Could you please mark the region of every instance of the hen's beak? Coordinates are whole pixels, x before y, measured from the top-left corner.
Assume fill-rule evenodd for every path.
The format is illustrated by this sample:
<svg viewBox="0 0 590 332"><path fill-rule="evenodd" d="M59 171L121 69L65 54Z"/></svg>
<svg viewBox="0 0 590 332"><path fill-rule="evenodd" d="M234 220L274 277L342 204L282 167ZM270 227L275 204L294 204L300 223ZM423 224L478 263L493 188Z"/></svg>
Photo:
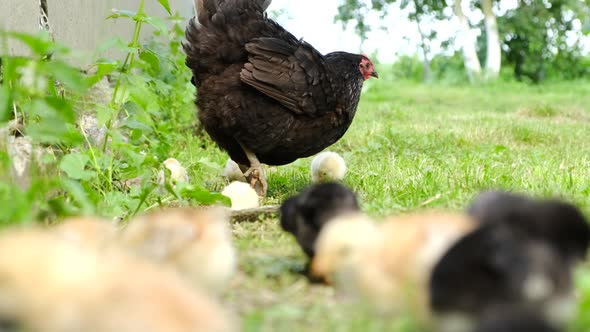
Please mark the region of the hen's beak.
<svg viewBox="0 0 590 332"><path fill-rule="evenodd" d="M370 76L377 78L379 77L377 72L375 71L373 71Z"/></svg>

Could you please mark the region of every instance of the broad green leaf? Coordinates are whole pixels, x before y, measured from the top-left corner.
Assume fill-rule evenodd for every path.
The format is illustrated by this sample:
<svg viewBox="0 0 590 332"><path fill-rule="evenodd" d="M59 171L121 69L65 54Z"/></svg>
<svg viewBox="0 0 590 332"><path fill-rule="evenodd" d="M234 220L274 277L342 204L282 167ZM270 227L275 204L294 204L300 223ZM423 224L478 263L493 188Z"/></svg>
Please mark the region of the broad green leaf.
<svg viewBox="0 0 590 332"><path fill-rule="evenodd" d="M132 19L135 19L136 16L138 16L138 13L134 11L126 10L113 10L113 14L109 15L106 19L110 19L124 17Z"/></svg>
<svg viewBox="0 0 590 332"><path fill-rule="evenodd" d="M44 55L50 52L51 49L54 44L51 40L47 32L44 31L37 34L30 34L19 32L0 32L0 33L18 40L26 44L35 54L40 55Z"/></svg>
<svg viewBox="0 0 590 332"><path fill-rule="evenodd" d="M95 176L95 172L91 171L85 169L90 159L87 155L79 153L72 153L63 157L59 165L60 169L64 171L71 179L82 180L88 180Z"/></svg>
<svg viewBox="0 0 590 332"><path fill-rule="evenodd" d="M29 121L26 128L27 134L32 137L35 141L52 144L56 144L60 143L67 144L81 143L82 139L81 135L74 125L72 119L71 112L66 109L57 110L55 105L60 105L47 102L52 100L51 97L46 100L34 100L30 103L24 105L25 114L35 121Z"/></svg>
<svg viewBox="0 0 590 332"><path fill-rule="evenodd" d="M87 87L93 86L106 76L116 71L119 65L119 61L111 61L109 62L106 61L102 62L96 62L96 74L86 77L86 81Z"/></svg>
<svg viewBox="0 0 590 332"><path fill-rule="evenodd" d="M231 206L231 202L229 198L219 193L212 193L201 187L187 184L187 185L180 184L179 183L180 187L179 191L184 198L190 198L195 201L201 204L208 205L220 203L226 206Z"/></svg>
<svg viewBox="0 0 590 332"><path fill-rule="evenodd" d="M87 90L87 86L83 76L79 69L73 67L63 62L59 61L52 61L46 64L45 69L54 76L56 80L62 83L67 87L75 92L79 93L83 93Z"/></svg>
<svg viewBox="0 0 590 332"><path fill-rule="evenodd" d="M170 15L172 15L171 9L168 0L158 0L158 1L164 8L168 13Z"/></svg>
<svg viewBox="0 0 590 332"><path fill-rule="evenodd" d="M140 211L141 207L145 202L149 196L157 186L153 185L149 185L147 186L143 186L140 194L138 198L139 201L132 215L134 216L135 215Z"/></svg>
<svg viewBox="0 0 590 332"><path fill-rule="evenodd" d="M67 123L75 123L76 117L75 112L72 106L69 101L59 97L50 96L44 99L47 104L55 110L58 114L62 116Z"/></svg>
<svg viewBox="0 0 590 332"><path fill-rule="evenodd" d="M146 16L142 18L142 21L152 26L161 32L165 32L167 31L167 27L164 21L161 19L157 17Z"/></svg>
<svg viewBox="0 0 590 332"><path fill-rule="evenodd" d="M0 205L3 207L0 211L0 224L5 225L18 223L32 219L33 203L29 196L28 198L27 192L24 192L16 187L10 185L6 182L0 181Z"/></svg>
<svg viewBox="0 0 590 332"><path fill-rule="evenodd" d="M83 214L90 214L95 212L94 205L90 199L87 192L83 186L77 181L72 180L68 179L62 179L61 185L80 206L82 210Z"/></svg>
<svg viewBox="0 0 590 332"><path fill-rule="evenodd" d="M0 88L0 123L6 122L10 119L12 112L12 97L8 86L7 84L5 85L1 85Z"/></svg>
<svg viewBox="0 0 590 332"><path fill-rule="evenodd" d="M133 119L131 119L126 121L120 126L122 127L126 127L130 129L136 129L146 131L152 131L152 128L144 123L138 121Z"/></svg>
<svg viewBox="0 0 590 332"><path fill-rule="evenodd" d="M139 57L144 61L149 64L152 69L157 73L161 72L160 71L160 63L159 59L156 54L152 51L147 49L145 49L141 51Z"/></svg>

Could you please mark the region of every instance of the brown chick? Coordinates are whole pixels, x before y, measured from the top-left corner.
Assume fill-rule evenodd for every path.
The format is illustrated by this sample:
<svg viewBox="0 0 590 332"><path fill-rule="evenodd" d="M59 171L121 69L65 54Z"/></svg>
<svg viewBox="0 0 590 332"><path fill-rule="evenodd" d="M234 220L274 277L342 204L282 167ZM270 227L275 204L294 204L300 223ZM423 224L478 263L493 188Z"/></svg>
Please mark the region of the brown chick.
<svg viewBox="0 0 590 332"><path fill-rule="evenodd" d="M231 236L228 217L225 211L219 208L198 209L190 208L173 208L148 213L131 220L126 228L121 231L120 244L127 249L143 258L171 267L196 286L215 292L221 291L229 282L236 270L236 255Z"/></svg>
<svg viewBox="0 0 590 332"><path fill-rule="evenodd" d="M365 216L356 214L334 220L321 231L317 243L316 256L312 264L312 274L333 280L337 288L356 295L365 300L379 311L389 313L394 312L398 313L408 308L424 321L429 317L427 297L427 289L430 272L437 261L452 244L460 237L474 228L475 224L470 218L461 214L434 212L426 212L386 218L381 224L374 224Z"/></svg>
<svg viewBox="0 0 590 332"><path fill-rule="evenodd" d="M4 231L0 236L0 320L3 327L20 331L65 332L111 332L208 331L214 332L235 331L232 317L227 314L220 305L206 295L195 291L175 275L115 251L100 253L58 238L51 233L35 229Z"/></svg>
<svg viewBox="0 0 590 332"><path fill-rule="evenodd" d="M81 246L85 246L96 249L104 249L111 246L116 240L119 229L115 224L108 220L96 217L69 217L59 223L51 228L56 235L61 238Z"/></svg>

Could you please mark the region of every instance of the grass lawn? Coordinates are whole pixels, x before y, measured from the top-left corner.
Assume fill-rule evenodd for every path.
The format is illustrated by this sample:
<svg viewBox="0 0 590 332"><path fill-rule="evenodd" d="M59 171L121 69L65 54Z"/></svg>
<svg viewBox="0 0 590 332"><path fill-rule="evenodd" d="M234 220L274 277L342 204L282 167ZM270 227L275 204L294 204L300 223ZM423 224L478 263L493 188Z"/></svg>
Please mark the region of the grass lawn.
<svg viewBox="0 0 590 332"><path fill-rule="evenodd" d="M581 82L528 86L515 83L475 86L422 85L389 79L384 67L381 79L368 81L355 120L346 135L328 150L339 152L347 162L348 172L344 182L358 194L363 210L376 217L403 211L413 211L428 208L463 209L474 195L484 189L497 188L520 191L542 196L558 196L574 202L590 216L590 84ZM309 285L304 277L296 273L303 267L304 257L291 236L281 232L276 219L234 225L234 234L240 257L240 272L226 298L242 315L244 331L418 331L409 317L378 317L355 305L342 302L329 287ZM192 179L212 190L220 190L224 184L219 175L227 156L205 139L187 136L187 142L179 145L178 159L191 167ZM286 166L268 169L269 189L265 204L279 203L310 183L309 168L311 157ZM580 292L581 316L572 327L573 331L590 331L590 317L581 313L590 311L590 269L581 267L576 280Z"/></svg>

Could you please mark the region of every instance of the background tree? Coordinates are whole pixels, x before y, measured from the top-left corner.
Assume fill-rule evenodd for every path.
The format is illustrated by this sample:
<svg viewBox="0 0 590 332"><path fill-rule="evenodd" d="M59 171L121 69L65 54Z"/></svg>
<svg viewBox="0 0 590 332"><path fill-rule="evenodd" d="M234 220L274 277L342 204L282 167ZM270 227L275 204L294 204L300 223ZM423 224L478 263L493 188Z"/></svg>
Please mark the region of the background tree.
<svg viewBox="0 0 590 332"><path fill-rule="evenodd" d="M476 39L473 29L471 29L469 21L463 10L463 0L454 0L453 10L459 21L460 27L461 28L458 34L458 41L462 51L466 71L469 78L472 82L481 76L481 65L477 56Z"/></svg>
<svg viewBox="0 0 590 332"><path fill-rule="evenodd" d="M500 30L503 36L505 55L507 62L514 66L514 73L517 80L529 79L533 82L539 82L545 79L548 68L552 69L556 74L570 76L565 78L573 78L581 75L588 70L580 65L583 60L581 46L579 42L582 34L582 22L588 20L590 0L555 0L551 1L529 0L519 0L517 7L509 11L499 19ZM566 69L565 72L559 73L554 69L559 68Z"/></svg>
<svg viewBox="0 0 590 332"><path fill-rule="evenodd" d="M380 13L381 18L386 18L389 6L396 5L402 8L408 8L408 18L415 22L421 37L419 45L422 55L425 77L430 78L431 60L433 56L430 47L436 38L436 31L429 32L423 28L434 19L450 19L447 13L452 11L458 19L460 29L454 38L454 44L461 50L465 71L472 81L479 77L481 72L480 59L485 59L485 79L492 80L497 78L503 62L513 67L515 77L520 80L542 81L550 70L552 76L568 79L590 74L589 58L585 56L581 40L584 34L590 34L590 0L519 0L514 8L506 10L506 0L459 0L447 1L425 0L341 0L336 19L346 23L353 21L361 38L365 38L372 25L364 20L369 11L375 11ZM471 22L466 14L466 9L481 10L484 19L479 22ZM480 44L475 38L477 28L481 31ZM496 18L496 12L502 14Z"/></svg>
<svg viewBox="0 0 590 332"><path fill-rule="evenodd" d="M484 15L484 20L486 40L486 62L485 69L486 79L495 79L498 77L501 67L501 49L499 33L496 17L493 10L493 0L481 0L480 3L482 11Z"/></svg>
<svg viewBox="0 0 590 332"><path fill-rule="evenodd" d="M369 11L375 11L379 12L382 19L386 17L389 6L396 4L402 9L406 9L410 20L416 23L417 30L420 36L420 41L419 45L422 55L424 81L431 81L430 59L431 43L436 37L436 31L427 29L423 23L426 20L440 20L449 19L445 15L443 10L447 5L446 0L347 0L343 0L338 8L337 21L342 21L344 25L352 21L355 23L355 28L362 40L366 39L368 33L371 29L371 25L365 23L365 17Z"/></svg>

